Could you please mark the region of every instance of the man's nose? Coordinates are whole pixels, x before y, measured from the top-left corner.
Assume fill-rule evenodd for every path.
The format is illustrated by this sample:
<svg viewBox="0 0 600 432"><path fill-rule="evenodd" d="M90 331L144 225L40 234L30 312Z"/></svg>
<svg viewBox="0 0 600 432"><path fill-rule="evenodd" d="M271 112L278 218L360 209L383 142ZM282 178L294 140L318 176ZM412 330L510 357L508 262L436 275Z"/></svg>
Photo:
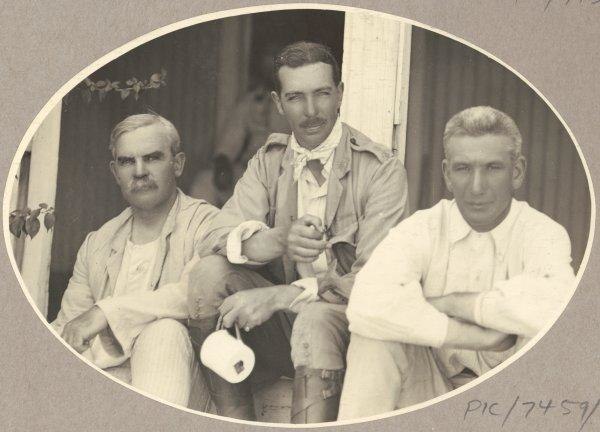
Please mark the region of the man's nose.
<svg viewBox="0 0 600 432"><path fill-rule="evenodd" d="M474 169L471 180L471 190L473 194L480 194L484 192L485 188L486 179L485 178L485 174L479 169Z"/></svg>
<svg viewBox="0 0 600 432"><path fill-rule="evenodd" d="M139 159L136 159L135 166L135 171L134 175L137 177L143 177L147 175L148 173L146 164L143 160Z"/></svg>
<svg viewBox="0 0 600 432"><path fill-rule="evenodd" d="M311 117L315 117L317 113L317 109L314 98L312 96L308 96L306 99L305 106L305 116L311 118Z"/></svg>

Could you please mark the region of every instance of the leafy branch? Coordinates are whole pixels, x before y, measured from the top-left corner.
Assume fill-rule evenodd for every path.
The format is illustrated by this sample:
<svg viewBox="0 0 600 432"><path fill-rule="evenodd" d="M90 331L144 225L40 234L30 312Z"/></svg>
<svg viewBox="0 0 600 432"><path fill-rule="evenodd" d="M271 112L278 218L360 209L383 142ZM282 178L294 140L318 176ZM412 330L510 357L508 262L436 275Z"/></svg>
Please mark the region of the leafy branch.
<svg viewBox="0 0 600 432"><path fill-rule="evenodd" d="M40 203L38 208L32 210L28 207L24 209L17 209L12 211L9 216L9 230L15 237L20 238L22 233L29 236L33 239L39 231L41 226L39 218L43 214L43 222L46 229L48 231L54 227L55 223L54 207L50 207L45 203Z"/></svg>
<svg viewBox="0 0 600 432"><path fill-rule="evenodd" d="M166 86L166 80L167 74L166 70L162 69L160 73L153 73L148 80L140 80L134 76L125 82L125 87L121 87L121 81L111 81L107 79L97 81L93 81L87 77L83 82L82 97L87 103L91 102L94 93L98 94L99 101L102 102L110 91L114 91L120 93L121 99L126 99L129 95L133 95L134 99L138 100L141 93L147 90L160 88Z"/></svg>

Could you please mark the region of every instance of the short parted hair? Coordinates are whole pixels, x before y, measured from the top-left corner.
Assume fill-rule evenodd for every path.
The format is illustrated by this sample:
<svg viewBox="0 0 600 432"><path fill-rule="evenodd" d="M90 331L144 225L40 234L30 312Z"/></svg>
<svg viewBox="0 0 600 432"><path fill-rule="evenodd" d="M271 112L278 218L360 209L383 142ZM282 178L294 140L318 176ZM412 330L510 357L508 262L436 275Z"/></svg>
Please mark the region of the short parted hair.
<svg viewBox="0 0 600 432"><path fill-rule="evenodd" d="M173 124L168 120L158 114L150 113L144 114L137 114L129 116L116 125L111 132L110 137L109 150L114 158L116 156L115 149L116 143L121 136L142 127L149 126L157 124L163 127L170 144L172 154L175 155L181 152L181 143L179 134Z"/></svg>
<svg viewBox="0 0 600 432"><path fill-rule="evenodd" d="M446 124L443 137L444 155L448 157L448 143L451 138L457 136L465 136L476 137L489 134L506 136L512 139L512 144L509 150L511 154L511 158L514 160L521 156L522 138L521 134L516 124L512 118L505 113L489 106L475 106L464 110L454 115Z"/></svg>
<svg viewBox="0 0 600 432"><path fill-rule="evenodd" d="M339 65L330 48L322 44L304 41L300 41L286 46L274 57L273 76L273 81L275 85L275 92L281 93L281 84L278 73L282 67L287 66L291 68L295 68L306 65L321 62L332 66L333 79L336 86L341 82L341 74Z"/></svg>

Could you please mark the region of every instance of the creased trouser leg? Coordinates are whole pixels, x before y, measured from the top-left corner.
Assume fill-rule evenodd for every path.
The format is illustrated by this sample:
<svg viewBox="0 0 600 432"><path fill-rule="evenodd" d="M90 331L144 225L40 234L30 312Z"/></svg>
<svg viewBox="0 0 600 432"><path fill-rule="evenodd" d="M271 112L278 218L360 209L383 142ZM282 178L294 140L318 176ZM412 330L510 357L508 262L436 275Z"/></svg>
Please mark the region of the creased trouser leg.
<svg viewBox="0 0 600 432"><path fill-rule="evenodd" d="M347 356L348 365L343 388L338 419L343 420L356 419L384 413L425 401L450 391L453 387L440 370L430 348L426 347L366 338L356 334L352 334Z"/></svg>
<svg viewBox="0 0 600 432"><path fill-rule="evenodd" d="M130 361L131 369L131 384L135 387L175 404L187 406L189 398L194 370L197 366L195 358L186 327L178 321L170 319L161 319L148 324L137 338L133 347Z"/></svg>

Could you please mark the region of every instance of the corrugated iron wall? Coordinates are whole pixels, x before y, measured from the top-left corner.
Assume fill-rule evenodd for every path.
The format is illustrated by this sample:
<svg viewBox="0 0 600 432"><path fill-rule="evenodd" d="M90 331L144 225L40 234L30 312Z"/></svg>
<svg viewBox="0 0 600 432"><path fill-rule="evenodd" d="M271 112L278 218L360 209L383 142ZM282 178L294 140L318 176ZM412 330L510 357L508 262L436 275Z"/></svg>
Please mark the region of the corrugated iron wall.
<svg viewBox="0 0 600 432"><path fill-rule="evenodd" d="M442 137L445 124L452 115L465 108L477 105L490 105L505 112L515 120L523 135L523 151L528 163L526 181L516 198L528 201L530 205L552 217L566 228L571 238L573 262L576 270L580 265L588 239L590 214L590 198L586 176L575 146L562 124L541 98L526 84L510 71L481 53L455 41L427 30L414 27L412 41L406 157L411 205L413 210L430 207L443 197L449 197L442 178L441 163L443 158Z"/></svg>
<svg viewBox="0 0 600 432"><path fill-rule="evenodd" d="M80 88L75 88L64 99L63 104L56 205L57 219L52 250L49 319L53 318L58 309L61 298L74 264L77 251L88 232L94 230L123 210L126 205L108 167L110 156L108 151L109 135L112 127L128 115L152 110L172 121L179 132L188 159L180 185L185 188L199 167L210 160L215 126L215 94L217 86L217 61L219 53L219 28L221 20L183 29L154 40L134 49L92 74L91 80L121 81L121 86L128 78L148 79L151 74L164 68L167 72L167 85L159 89L148 90L137 100L130 96L123 101L117 92L110 92L101 103L96 93L89 103L82 98Z"/></svg>

